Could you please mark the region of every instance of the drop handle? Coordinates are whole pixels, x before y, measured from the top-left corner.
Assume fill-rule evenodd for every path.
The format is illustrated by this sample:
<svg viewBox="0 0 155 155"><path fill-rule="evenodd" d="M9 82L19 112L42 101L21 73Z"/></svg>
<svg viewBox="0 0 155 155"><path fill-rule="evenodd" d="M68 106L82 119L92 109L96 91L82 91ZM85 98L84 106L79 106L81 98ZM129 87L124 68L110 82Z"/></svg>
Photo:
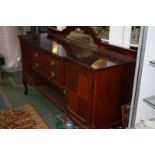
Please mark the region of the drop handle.
<svg viewBox="0 0 155 155"><path fill-rule="evenodd" d="M67 87L65 87L64 92L65 95L67 91Z"/></svg>
<svg viewBox="0 0 155 155"><path fill-rule="evenodd" d="M35 53L35 57L38 57L38 53Z"/></svg>
<svg viewBox="0 0 155 155"><path fill-rule="evenodd" d="M54 78L55 77L55 73L53 72L51 72L51 78Z"/></svg>
<svg viewBox="0 0 155 155"><path fill-rule="evenodd" d="M50 66L54 66L55 65L54 61L51 61Z"/></svg>
<svg viewBox="0 0 155 155"><path fill-rule="evenodd" d="M36 69L39 65L38 63L35 63L35 64Z"/></svg>

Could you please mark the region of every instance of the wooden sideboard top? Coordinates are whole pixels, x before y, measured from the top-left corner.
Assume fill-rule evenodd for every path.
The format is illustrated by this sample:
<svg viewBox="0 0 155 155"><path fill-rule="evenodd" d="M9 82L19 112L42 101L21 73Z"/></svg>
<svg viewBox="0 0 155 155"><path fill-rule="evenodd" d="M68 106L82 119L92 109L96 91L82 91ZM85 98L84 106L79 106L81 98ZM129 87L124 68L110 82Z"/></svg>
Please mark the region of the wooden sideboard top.
<svg viewBox="0 0 155 155"><path fill-rule="evenodd" d="M51 39L47 38L47 34L43 33L44 34L34 35L20 36L20 38L25 40L31 44L32 44L32 46L42 49L46 52L50 52L50 53L55 55L59 57L64 57L68 59L76 62L81 64L82 65L91 69L94 70L102 69L124 64L127 63L134 62L135 60L126 56L116 53L110 50L100 48L91 46L87 46L83 44L77 43L76 41L65 38L61 39L62 38L55 38Z"/></svg>

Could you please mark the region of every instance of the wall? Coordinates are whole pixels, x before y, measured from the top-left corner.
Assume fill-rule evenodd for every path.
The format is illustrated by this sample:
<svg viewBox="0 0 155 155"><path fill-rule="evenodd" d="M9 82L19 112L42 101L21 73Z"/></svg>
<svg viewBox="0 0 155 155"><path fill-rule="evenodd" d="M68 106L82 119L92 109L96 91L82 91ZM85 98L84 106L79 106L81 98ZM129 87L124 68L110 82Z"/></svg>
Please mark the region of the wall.
<svg viewBox="0 0 155 155"><path fill-rule="evenodd" d="M111 44L120 46L128 48L130 47L131 30L131 26L110 26L109 39L109 43Z"/></svg>
<svg viewBox="0 0 155 155"><path fill-rule="evenodd" d="M141 78L139 94L138 101L136 116L135 124L136 123L137 123L141 120L145 120L150 119L154 117L155 117L155 110L153 109L142 100L146 97L148 97L154 95L155 95L155 67L153 67L149 64L149 60L155 59L155 27L148 27L148 32L146 38L146 45L144 50L145 50L144 58L143 63L142 74Z"/></svg>
<svg viewBox="0 0 155 155"><path fill-rule="evenodd" d="M57 29L61 31L67 27L65 26L57 26Z"/></svg>
<svg viewBox="0 0 155 155"><path fill-rule="evenodd" d="M18 27L14 26L0 26L0 54L4 56L5 60L5 66L4 64L3 69L8 70L12 68L16 68L20 64L21 54L19 41L18 37L19 33L19 31Z"/></svg>

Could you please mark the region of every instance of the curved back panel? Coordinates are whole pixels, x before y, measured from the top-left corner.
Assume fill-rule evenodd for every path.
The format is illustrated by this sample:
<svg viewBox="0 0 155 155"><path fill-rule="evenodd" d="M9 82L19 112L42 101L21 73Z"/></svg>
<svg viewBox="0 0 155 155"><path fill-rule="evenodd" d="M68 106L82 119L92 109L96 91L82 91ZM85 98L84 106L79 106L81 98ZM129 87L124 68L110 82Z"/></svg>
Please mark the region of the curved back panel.
<svg viewBox="0 0 155 155"><path fill-rule="evenodd" d="M117 46L102 42L100 38L98 37L97 36L97 35L94 30L91 26L68 26L62 31L58 31L60 30L53 29L49 27L48 30L48 38L52 38L52 37L61 39L62 40L66 38L67 38L67 35L68 37L70 33L74 31L78 28L79 28L84 31L84 34L90 35L93 40L93 41L98 48L100 48L112 51L120 54L125 55L128 57L136 59L137 53L135 50L125 48ZM78 40L81 41L82 44L82 40Z"/></svg>
<svg viewBox="0 0 155 155"><path fill-rule="evenodd" d="M59 37L62 36L60 37L64 37L66 38L71 32L77 30L75 29L79 28L85 32L83 33L90 35L92 38L94 42L98 47L99 45L99 44L101 41L101 39L97 37L95 31L89 26L67 26L67 28L62 31L60 31L53 29L49 27L48 30L48 36L49 38L53 36L58 35Z"/></svg>

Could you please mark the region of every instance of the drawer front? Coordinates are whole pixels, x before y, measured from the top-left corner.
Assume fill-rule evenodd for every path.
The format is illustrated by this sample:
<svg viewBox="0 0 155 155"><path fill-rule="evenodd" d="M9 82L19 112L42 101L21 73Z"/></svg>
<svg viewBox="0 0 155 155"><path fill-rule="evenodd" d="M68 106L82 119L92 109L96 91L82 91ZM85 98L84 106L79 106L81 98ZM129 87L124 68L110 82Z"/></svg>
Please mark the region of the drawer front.
<svg viewBox="0 0 155 155"><path fill-rule="evenodd" d="M54 68L50 67L49 66L39 62L40 61L34 60L32 66L33 64L33 69L43 77L47 79L51 82L55 84L59 85L59 70Z"/></svg>
<svg viewBox="0 0 155 155"><path fill-rule="evenodd" d="M34 52L33 53L33 59L36 61L40 62L42 64L46 64L46 66L57 68L59 68L59 60L55 57L51 55L46 52L42 51L38 51L38 50Z"/></svg>
<svg viewBox="0 0 155 155"><path fill-rule="evenodd" d="M51 82L57 85L59 88L64 89L65 85L64 78L65 78L64 67L64 61L63 59L49 53L49 52L39 49L35 48L37 49L33 51L32 56L32 65L33 69L43 77L47 79Z"/></svg>

